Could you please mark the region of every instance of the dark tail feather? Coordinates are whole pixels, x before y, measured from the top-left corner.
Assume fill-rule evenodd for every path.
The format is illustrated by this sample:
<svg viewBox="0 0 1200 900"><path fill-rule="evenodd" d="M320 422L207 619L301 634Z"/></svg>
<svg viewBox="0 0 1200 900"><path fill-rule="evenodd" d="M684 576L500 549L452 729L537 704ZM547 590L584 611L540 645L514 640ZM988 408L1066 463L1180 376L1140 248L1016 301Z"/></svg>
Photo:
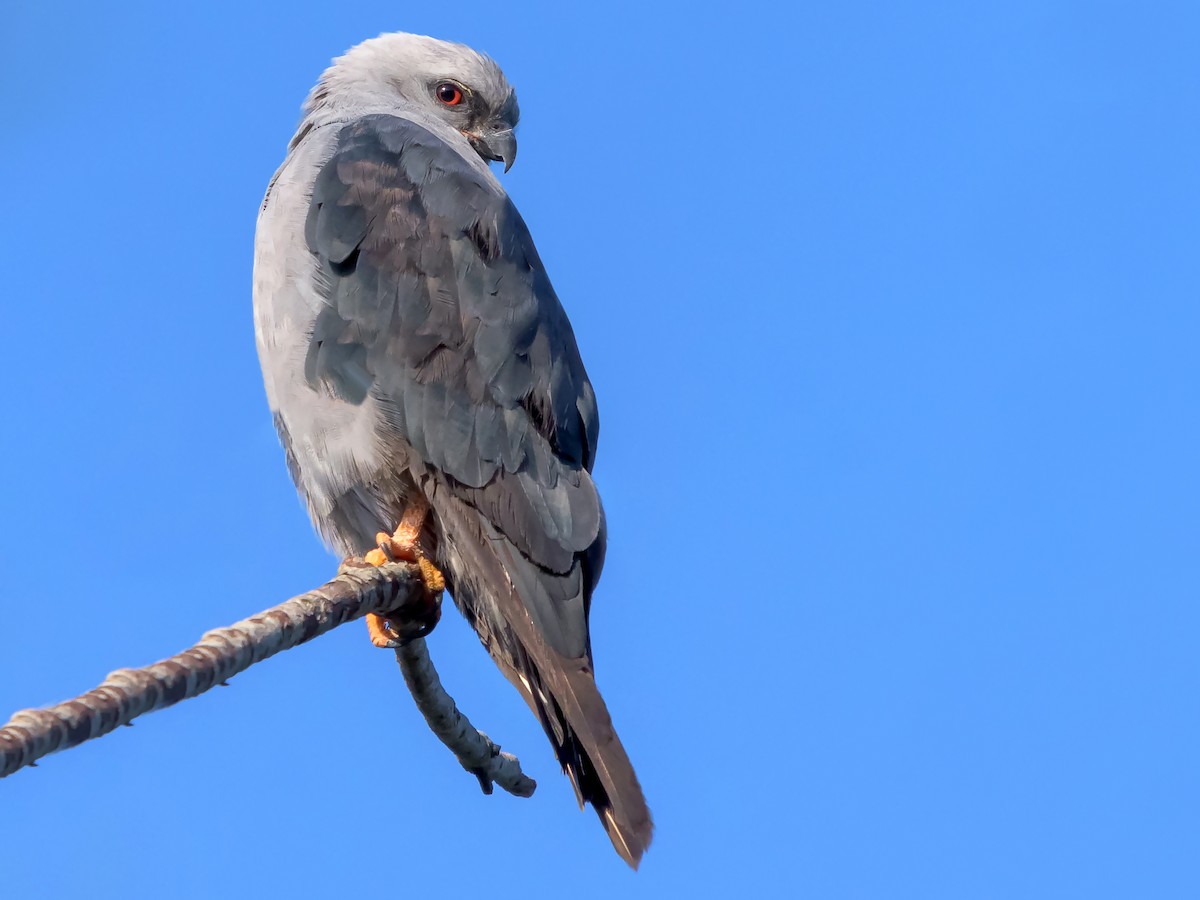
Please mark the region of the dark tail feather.
<svg viewBox="0 0 1200 900"><path fill-rule="evenodd" d="M463 557L460 567L452 554L438 560L450 583L450 592L503 674L518 690L539 719L566 774L570 777L581 805L591 803L619 855L636 869L652 838L653 822L634 769L613 727L611 717L595 683L588 655L570 660L555 651L536 628L527 608L512 588L510 574L492 547L499 535L481 514L451 494L443 497L440 512L444 533L463 537L454 544Z"/></svg>
<svg viewBox="0 0 1200 900"><path fill-rule="evenodd" d="M552 743L561 766L571 780L581 807L585 802L592 805L619 855L635 870L652 839L653 821L633 767L614 729L608 710L584 660L568 660L558 657L561 664L556 673L532 672L541 690L534 690L531 704Z"/></svg>

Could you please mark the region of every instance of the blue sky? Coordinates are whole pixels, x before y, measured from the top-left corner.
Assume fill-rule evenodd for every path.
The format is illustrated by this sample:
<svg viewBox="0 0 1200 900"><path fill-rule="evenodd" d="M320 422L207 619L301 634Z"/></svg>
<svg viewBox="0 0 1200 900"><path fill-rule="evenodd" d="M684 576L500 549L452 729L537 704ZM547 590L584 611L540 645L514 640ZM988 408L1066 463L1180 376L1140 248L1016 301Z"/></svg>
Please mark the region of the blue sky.
<svg viewBox="0 0 1200 900"><path fill-rule="evenodd" d="M431 639L444 681L476 723L520 757L541 786L534 800L483 796L419 721L389 654L373 650L357 623L255 668L223 688L0 783L0 883L6 896L119 898L404 895L522 897L798 896L828 898L1194 897L1200 894L1199 468L1200 204L1200 10L1187 3L743 4L703 12L694 4L333 4L283 4L24 4L7 12L0 42L9 72L0 137L4 336L0 639L0 713L72 697L115 668L152 662L227 624L327 580L335 565L313 536L286 474L259 380L250 315L251 246L257 203L293 129L302 97L331 56L383 30L410 30L467 42L496 56L520 91L521 158L505 179L575 324L604 422L597 473L610 521L609 557L592 618L599 679L656 814L659 834L638 875L624 869L591 814L580 814L537 725L454 613Z"/></svg>

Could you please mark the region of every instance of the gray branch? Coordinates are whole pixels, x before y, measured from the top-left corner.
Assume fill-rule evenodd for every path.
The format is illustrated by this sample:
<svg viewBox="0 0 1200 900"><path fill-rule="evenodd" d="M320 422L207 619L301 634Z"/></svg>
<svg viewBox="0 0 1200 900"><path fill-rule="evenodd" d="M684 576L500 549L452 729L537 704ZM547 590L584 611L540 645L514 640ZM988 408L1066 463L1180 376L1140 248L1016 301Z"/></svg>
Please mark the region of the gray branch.
<svg viewBox="0 0 1200 900"><path fill-rule="evenodd" d="M426 603L418 569L405 563L376 567L348 567L326 585L230 626L206 633L195 646L163 661L138 669L119 669L108 676L101 685L73 699L48 708L19 711L0 730L0 779L48 755L102 736L142 715L201 694L264 659L306 642L338 626L371 613L401 613L411 604L415 610ZM408 686L428 724L468 771L476 775L486 794L491 792L493 782L515 796L531 796L537 784L522 773L517 757L504 753L484 734L474 729L441 685L423 639L415 639L396 651Z"/></svg>
<svg viewBox="0 0 1200 900"><path fill-rule="evenodd" d="M456 756L463 767L477 777L484 794L492 794L494 781L511 794L524 797L531 796L536 788L536 782L522 773L518 757L505 753L482 732L476 730L443 688L423 638L417 638L398 648L395 652L406 683L431 730Z"/></svg>

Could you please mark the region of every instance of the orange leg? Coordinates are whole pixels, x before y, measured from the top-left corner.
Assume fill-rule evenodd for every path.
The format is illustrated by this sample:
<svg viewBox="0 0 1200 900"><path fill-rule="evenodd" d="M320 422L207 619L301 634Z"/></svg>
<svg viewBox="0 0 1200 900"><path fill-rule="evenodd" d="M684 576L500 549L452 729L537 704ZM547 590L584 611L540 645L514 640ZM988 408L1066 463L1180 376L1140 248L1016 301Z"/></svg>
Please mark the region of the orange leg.
<svg viewBox="0 0 1200 900"><path fill-rule="evenodd" d="M420 570L428 606L427 615L417 622L400 619L395 616L367 615L366 620L369 636L375 646L387 649L397 648L405 638L427 635L440 618L441 595L445 588L445 578L426 556L421 546L422 531L429 509L427 503L422 498L408 505L395 532L391 535L381 532L375 536L378 546L364 555L364 560L371 565L380 566L396 560L415 563Z"/></svg>

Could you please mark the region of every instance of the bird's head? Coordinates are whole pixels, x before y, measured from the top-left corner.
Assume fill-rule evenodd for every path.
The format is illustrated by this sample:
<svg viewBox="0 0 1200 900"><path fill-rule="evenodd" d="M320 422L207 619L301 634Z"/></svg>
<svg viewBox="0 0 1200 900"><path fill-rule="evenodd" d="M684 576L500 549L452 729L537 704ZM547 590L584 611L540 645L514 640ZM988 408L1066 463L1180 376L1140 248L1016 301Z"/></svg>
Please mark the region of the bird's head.
<svg viewBox="0 0 1200 900"><path fill-rule="evenodd" d="M391 33L363 42L332 63L308 97L304 109L306 119L314 124L374 113L394 112L424 124L448 126L461 134L485 161L503 161L506 172L515 161L517 146L514 131L520 116L516 96L498 65L488 57L465 46L419 35Z"/></svg>

